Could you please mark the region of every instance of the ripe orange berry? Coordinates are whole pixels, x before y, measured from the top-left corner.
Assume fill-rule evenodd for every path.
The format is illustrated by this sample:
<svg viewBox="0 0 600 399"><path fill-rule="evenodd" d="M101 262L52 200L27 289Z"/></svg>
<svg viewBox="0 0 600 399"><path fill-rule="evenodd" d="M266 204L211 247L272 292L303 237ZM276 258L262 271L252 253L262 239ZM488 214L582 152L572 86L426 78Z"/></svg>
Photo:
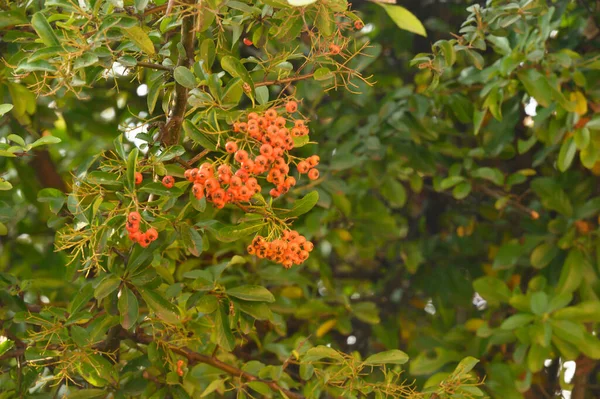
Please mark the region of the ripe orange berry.
<svg viewBox="0 0 600 399"><path fill-rule="evenodd" d="M336 55L340 53L341 52L341 48L337 45L333 43L329 45L329 50L331 54Z"/></svg>
<svg viewBox="0 0 600 399"><path fill-rule="evenodd" d="M254 44L253 43L250 39L247 38L245 38L244 37L243 42L246 46L250 46Z"/></svg>
<svg viewBox="0 0 600 399"><path fill-rule="evenodd" d="M239 150L235 153L234 157L237 162L242 163L248 159L248 153L244 150Z"/></svg>
<svg viewBox="0 0 600 399"><path fill-rule="evenodd" d="M236 143L232 141L230 141L226 143L225 148L228 153L235 153L238 149L238 147Z"/></svg>
<svg viewBox="0 0 600 399"><path fill-rule="evenodd" d="M309 171L310 167L309 163L305 161L300 161L297 166L298 172L301 174L307 173Z"/></svg>
<svg viewBox="0 0 600 399"><path fill-rule="evenodd" d="M138 229L138 231L130 232L129 235L129 239L135 242L139 242L142 234Z"/></svg>
<svg viewBox="0 0 600 399"><path fill-rule="evenodd" d="M138 232L139 231L140 223L139 221L128 221L126 224L126 230L130 233Z"/></svg>
<svg viewBox="0 0 600 399"><path fill-rule="evenodd" d="M204 197L204 187L202 184L198 183L194 183L192 188L192 192L196 199L200 199Z"/></svg>
<svg viewBox="0 0 600 399"><path fill-rule="evenodd" d="M307 159L308 164L309 162L310 167L314 167L318 165L320 160L320 157L317 155L313 155Z"/></svg>
<svg viewBox="0 0 600 399"><path fill-rule="evenodd" d="M141 233L139 236L138 243L144 248L148 247L149 246L151 242L148 238L146 234L147 233Z"/></svg>
<svg viewBox="0 0 600 399"><path fill-rule="evenodd" d="M137 222L139 225L139 223L141 220L141 216L138 212L134 211L135 212L130 212L128 216L128 221L131 222Z"/></svg>
<svg viewBox="0 0 600 399"><path fill-rule="evenodd" d="M297 111L298 107L296 101L290 101L286 103L285 107L287 112L290 113L294 113Z"/></svg>
<svg viewBox="0 0 600 399"><path fill-rule="evenodd" d="M265 114L265 117L269 120L275 120L277 117L277 112L274 108L270 108L272 109L267 110Z"/></svg>
<svg viewBox="0 0 600 399"><path fill-rule="evenodd" d="M364 28L364 23L361 21L358 20L354 22L354 27L356 30L360 30Z"/></svg>
<svg viewBox="0 0 600 399"><path fill-rule="evenodd" d="M151 241L155 241L158 237L158 233L156 229L152 228L150 228L145 233L147 238Z"/></svg>
<svg viewBox="0 0 600 399"><path fill-rule="evenodd" d="M137 185L141 184L143 180L143 176L140 172L136 172L135 175L135 184Z"/></svg>
<svg viewBox="0 0 600 399"><path fill-rule="evenodd" d="M312 169L308 172L308 176L310 180L315 180L319 178L319 171L316 169Z"/></svg>
<svg viewBox="0 0 600 399"><path fill-rule="evenodd" d="M163 177L162 182L163 186L167 188L172 188L174 184L174 179L172 176L168 175Z"/></svg>

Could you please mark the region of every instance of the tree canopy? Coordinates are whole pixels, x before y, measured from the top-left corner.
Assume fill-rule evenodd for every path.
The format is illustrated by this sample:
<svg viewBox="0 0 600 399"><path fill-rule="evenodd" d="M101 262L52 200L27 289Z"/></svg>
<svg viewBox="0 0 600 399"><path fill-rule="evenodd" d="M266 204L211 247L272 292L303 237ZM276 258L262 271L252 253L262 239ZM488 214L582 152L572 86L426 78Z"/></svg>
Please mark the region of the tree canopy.
<svg viewBox="0 0 600 399"><path fill-rule="evenodd" d="M14 0L0 5L0 398L416 398L594 398L599 396L600 320L600 3L583 1L504 0L404 3L333 0Z"/></svg>

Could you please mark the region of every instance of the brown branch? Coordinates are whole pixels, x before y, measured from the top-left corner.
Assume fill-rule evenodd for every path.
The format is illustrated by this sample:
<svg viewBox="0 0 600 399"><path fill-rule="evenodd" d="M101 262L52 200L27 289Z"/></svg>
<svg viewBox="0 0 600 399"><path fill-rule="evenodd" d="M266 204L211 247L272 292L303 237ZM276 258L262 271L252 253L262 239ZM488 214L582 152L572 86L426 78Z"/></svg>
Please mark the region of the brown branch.
<svg viewBox="0 0 600 399"><path fill-rule="evenodd" d="M171 146L179 143L181 129L187 105L188 95L188 89L180 84L176 83L175 90L175 104L172 110L171 115L161 134L161 143L165 146ZM181 43L185 50L185 56L180 57L177 65L190 68L194 60L194 47L196 33L194 27L194 18L195 14L191 13L182 18L181 31ZM188 5L191 0L187 0Z"/></svg>
<svg viewBox="0 0 600 399"><path fill-rule="evenodd" d="M54 188L63 192L67 192L67 186L61 175L58 172L55 164L52 159L48 150L44 149L42 150L34 150L34 154L30 162L31 167L32 167L39 182L43 188Z"/></svg>
<svg viewBox="0 0 600 399"><path fill-rule="evenodd" d="M303 395L289 390L279 385L276 381L270 380L263 380L255 376L240 369L223 362L215 357L212 357L195 352L187 348L181 348L171 347L170 350L187 358L189 362L196 363L201 363L210 365L231 375L242 378L250 382L255 381L265 383L273 392L282 392L288 397L294 399L304 399ZM148 344L152 343L154 339L150 336L142 333L138 333L133 337L138 343Z"/></svg>
<svg viewBox="0 0 600 399"><path fill-rule="evenodd" d="M2 355L0 355L0 361L12 358L16 358L21 356L25 354L25 349L17 349L10 351Z"/></svg>
<svg viewBox="0 0 600 399"><path fill-rule="evenodd" d="M267 81L255 83L254 86L257 87L265 86L276 85L294 82L310 78L314 76L314 73L304 75L291 77L279 80Z"/></svg>
<svg viewBox="0 0 600 399"><path fill-rule="evenodd" d="M151 63L147 62L142 62L138 61L136 66L153 69L160 70L168 71L173 72L174 68L169 66L165 66L160 64Z"/></svg>

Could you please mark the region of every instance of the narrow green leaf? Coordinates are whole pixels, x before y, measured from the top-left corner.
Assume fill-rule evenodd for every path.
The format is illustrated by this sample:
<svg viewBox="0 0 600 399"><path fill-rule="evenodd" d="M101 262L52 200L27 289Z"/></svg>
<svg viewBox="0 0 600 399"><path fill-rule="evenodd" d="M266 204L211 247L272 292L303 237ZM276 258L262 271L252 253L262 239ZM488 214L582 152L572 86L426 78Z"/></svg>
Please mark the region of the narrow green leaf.
<svg viewBox="0 0 600 399"><path fill-rule="evenodd" d="M52 28L45 17L41 12L36 12L32 17L31 22L32 26L42 41L46 46L60 46L61 44L58 38L54 32Z"/></svg>

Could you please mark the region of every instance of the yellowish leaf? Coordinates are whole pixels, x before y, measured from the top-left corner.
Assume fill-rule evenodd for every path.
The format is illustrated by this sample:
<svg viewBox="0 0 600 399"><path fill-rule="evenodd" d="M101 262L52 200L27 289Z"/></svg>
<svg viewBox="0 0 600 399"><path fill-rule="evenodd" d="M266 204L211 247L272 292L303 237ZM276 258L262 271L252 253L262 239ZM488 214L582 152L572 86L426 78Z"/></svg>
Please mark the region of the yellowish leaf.
<svg viewBox="0 0 600 399"><path fill-rule="evenodd" d="M123 33L126 37L132 41L145 53L149 55L154 55L155 53L154 45L150 38L147 34L140 26L134 26L130 28L122 29Z"/></svg>
<svg viewBox="0 0 600 399"><path fill-rule="evenodd" d="M337 319L331 319L327 321L320 325L316 332L316 336L320 338L321 337L328 333L337 323Z"/></svg>
<svg viewBox="0 0 600 399"><path fill-rule="evenodd" d="M582 115L586 114L588 110L587 100L584 95L579 91L575 91L577 92L572 92L570 95L570 99L571 101L576 103L575 110L576 114Z"/></svg>

